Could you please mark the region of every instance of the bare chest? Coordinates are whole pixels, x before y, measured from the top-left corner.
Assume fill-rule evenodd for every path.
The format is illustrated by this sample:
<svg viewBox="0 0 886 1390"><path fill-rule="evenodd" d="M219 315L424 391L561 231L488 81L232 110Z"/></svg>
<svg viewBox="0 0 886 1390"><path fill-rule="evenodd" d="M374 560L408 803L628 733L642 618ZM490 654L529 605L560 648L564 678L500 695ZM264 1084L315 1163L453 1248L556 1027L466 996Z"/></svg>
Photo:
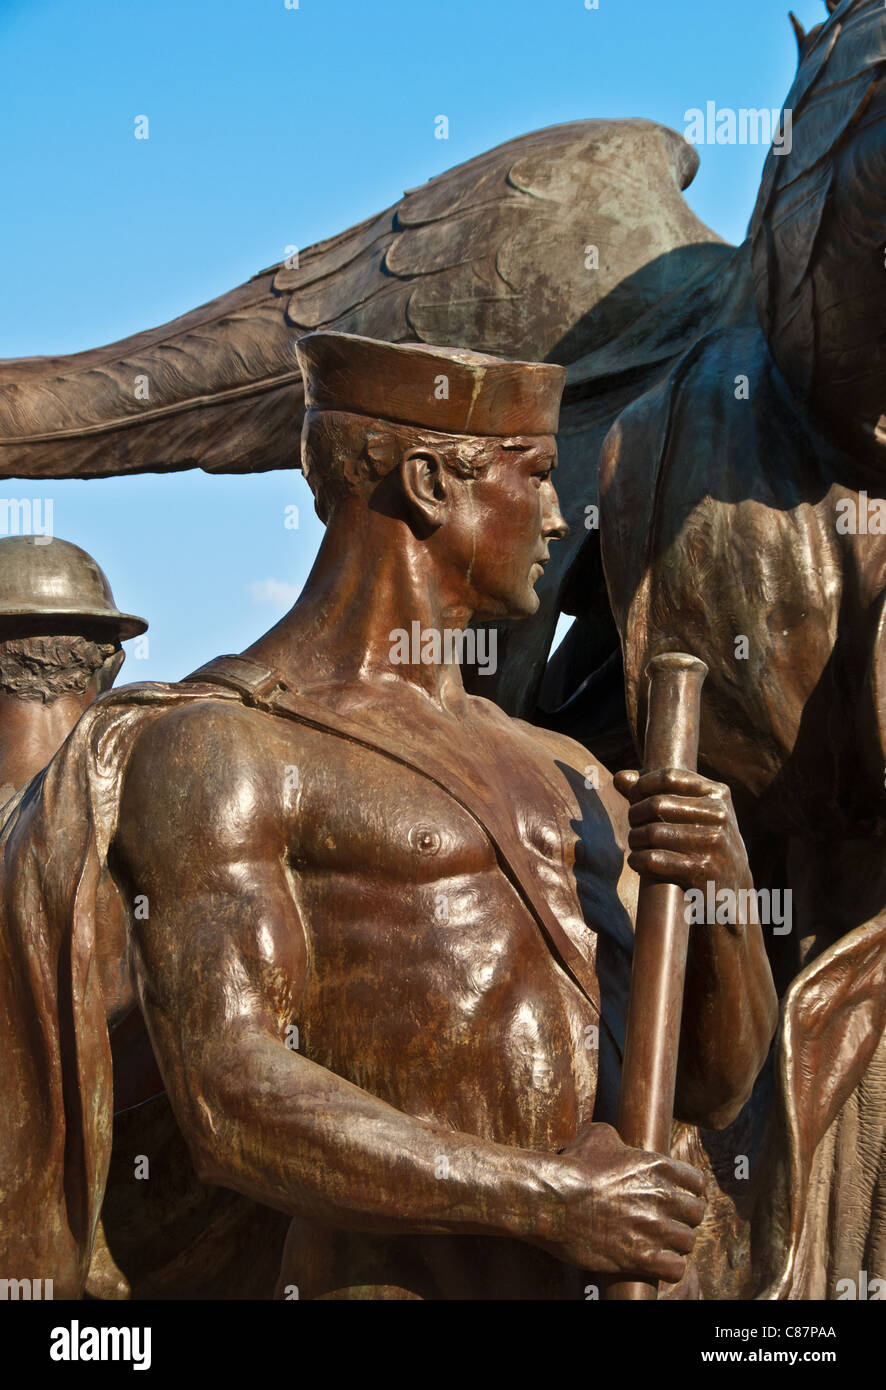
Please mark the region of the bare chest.
<svg viewBox="0 0 886 1390"><path fill-rule="evenodd" d="M505 1142L551 1144L591 1117L596 1089L598 1018L589 1000L555 957L541 929L509 878L480 822L446 792L412 768L342 741L319 736L317 747L303 747L293 825L290 867L293 894L309 945L310 970L297 1021L302 1048L315 1060L409 1112ZM513 819L530 869L594 967L596 911L616 911L616 863L599 834L599 863L581 835L581 818L547 773L528 765L511 783Z"/></svg>

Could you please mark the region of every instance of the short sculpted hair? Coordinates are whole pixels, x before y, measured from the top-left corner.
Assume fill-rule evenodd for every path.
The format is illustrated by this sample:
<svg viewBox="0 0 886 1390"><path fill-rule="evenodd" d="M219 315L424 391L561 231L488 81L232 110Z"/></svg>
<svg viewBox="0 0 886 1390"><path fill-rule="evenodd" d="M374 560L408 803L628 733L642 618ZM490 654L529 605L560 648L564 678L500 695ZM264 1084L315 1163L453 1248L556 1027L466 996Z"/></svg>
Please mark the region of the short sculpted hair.
<svg viewBox="0 0 886 1390"><path fill-rule="evenodd" d="M302 466L305 477L314 495L318 515L326 523L340 501L348 495L383 478L396 468L410 450L425 447L439 454L445 468L456 476L464 479L475 478L500 450L502 441L496 438L439 433L420 427L393 423L345 412L310 410L306 414L302 434Z"/></svg>
<svg viewBox="0 0 886 1390"><path fill-rule="evenodd" d="M83 695L95 674L120 647L119 642L98 642L79 635L43 635L0 640L0 692L25 700L38 700L48 703L66 694Z"/></svg>

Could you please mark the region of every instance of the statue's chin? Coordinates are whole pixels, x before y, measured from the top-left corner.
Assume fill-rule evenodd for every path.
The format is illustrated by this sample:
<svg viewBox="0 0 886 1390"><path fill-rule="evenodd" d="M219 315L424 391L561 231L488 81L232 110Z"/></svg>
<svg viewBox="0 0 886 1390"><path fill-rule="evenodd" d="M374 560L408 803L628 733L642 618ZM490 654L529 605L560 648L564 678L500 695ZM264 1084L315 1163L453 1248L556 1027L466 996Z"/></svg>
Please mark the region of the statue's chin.
<svg viewBox="0 0 886 1390"><path fill-rule="evenodd" d="M522 595L514 595L502 600L488 600L482 607L475 610L472 620L483 622L493 622L506 619L511 620L531 617L538 611L540 604L539 598L530 586Z"/></svg>

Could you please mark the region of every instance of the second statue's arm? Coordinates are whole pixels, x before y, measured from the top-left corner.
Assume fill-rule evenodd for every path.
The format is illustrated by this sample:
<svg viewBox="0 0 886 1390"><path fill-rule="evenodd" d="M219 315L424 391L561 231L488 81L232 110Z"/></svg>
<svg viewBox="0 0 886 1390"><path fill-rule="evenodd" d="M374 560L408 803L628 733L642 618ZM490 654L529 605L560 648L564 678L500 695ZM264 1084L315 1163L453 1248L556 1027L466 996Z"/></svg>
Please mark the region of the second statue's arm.
<svg viewBox="0 0 886 1390"><path fill-rule="evenodd" d="M716 1128L728 1125L746 1101L766 1057L777 1024L778 1004L757 912L753 881L728 788L696 773L666 770L644 774L625 772L617 774L613 785L630 800L629 864L638 874L678 884L686 890L696 890L695 898L686 898L687 921L693 921L689 943L675 1105L677 1119ZM732 921L707 921L709 903L718 904L717 917L732 916ZM693 909L703 903L701 921ZM730 889L718 902L717 893Z"/></svg>

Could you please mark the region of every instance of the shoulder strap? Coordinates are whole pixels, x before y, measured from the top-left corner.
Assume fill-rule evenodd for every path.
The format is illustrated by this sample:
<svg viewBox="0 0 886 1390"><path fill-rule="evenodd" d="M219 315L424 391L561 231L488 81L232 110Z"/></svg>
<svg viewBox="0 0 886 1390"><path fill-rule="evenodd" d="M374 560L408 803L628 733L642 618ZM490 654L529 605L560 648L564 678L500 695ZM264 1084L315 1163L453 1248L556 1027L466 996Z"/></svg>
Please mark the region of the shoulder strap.
<svg viewBox="0 0 886 1390"><path fill-rule="evenodd" d="M623 1053L622 1021L604 1017L595 969L567 933L534 879L533 866L498 795L491 789L485 779L471 774L470 763L460 753L458 767L401 727L395 739L345 717L289 688L280 673L238 656L222 656L211 661L185 679L189 682L216 683L239 692L245 703L364 746L425 777L455 801L474 820L494 848L500 867L531 913L559 964L583 993L605 1027L620 1057Z"/></svg>

